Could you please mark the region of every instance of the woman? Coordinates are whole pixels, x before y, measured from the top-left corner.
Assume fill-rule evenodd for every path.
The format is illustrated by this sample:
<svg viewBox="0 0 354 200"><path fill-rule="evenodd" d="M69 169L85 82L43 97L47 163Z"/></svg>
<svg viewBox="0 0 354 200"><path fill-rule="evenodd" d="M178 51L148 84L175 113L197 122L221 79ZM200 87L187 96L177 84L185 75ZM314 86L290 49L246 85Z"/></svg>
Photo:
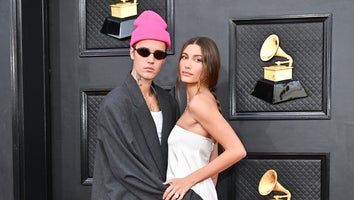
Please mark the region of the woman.
<svg viewBox="0 0 354 200"><path fill-rule="evenodd" d="M217 174L231 166L246 156L246 151L242 143L232 128L223 117L220 111L220 106L216 97L215 88L217 83L220 66L220 58L217 46L212 40L206 37L197 37L189 40L183 45L180 58L177 85L178 89L180 81L186 85L187 101L186 109L177 122L170 135L168 141L169 148L168 159L167 180L164 184L170 184L163 195L163 199L182 199L188 190L192 189L205 200L217 200L217 195L215 187ZM222 154L218 155L218 143L225 149Z"/></svg>

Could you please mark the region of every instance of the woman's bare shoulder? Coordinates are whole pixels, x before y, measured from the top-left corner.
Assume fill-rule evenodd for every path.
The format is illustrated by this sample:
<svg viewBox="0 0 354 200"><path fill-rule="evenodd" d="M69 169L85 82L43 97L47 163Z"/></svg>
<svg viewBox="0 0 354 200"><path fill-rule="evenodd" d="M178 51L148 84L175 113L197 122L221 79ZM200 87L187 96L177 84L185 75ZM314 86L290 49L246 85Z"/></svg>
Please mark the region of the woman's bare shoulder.
<svg viewBox="0 0 354 200"><path fill-rule="evenodd" d="M217 111L217 105L215 99L211 93L209 92L201 92L194 96L190 101L188 106L191 112L196 113L204 114L212 111L216 109Z"/></svg>

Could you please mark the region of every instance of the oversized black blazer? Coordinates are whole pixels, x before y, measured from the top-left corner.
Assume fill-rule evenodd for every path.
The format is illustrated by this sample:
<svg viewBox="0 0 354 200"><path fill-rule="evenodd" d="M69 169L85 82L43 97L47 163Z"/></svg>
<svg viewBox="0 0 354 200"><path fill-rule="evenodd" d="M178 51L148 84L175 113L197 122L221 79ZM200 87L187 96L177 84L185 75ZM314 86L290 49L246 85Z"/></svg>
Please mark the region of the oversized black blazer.
<svg viewBox="0 0 354 200"><path fill-rule="evenodd" d="M175 98L166 91L158 86L154 85L159 103L163 116L163 121L161 146L158 138L155 124L148 108L137 84L134 78L129 74L126 78L123 84L117 87L107 94L100 107L98 116L97 143L95 151L95 158L92 193L92 200L134 200L138 199L149 200L162 199L162 195L167 186L163 185L166 177L168 146L167 148L167 141L168 137L179 116L179 108ZM191 190L184 199L202 199Z"/></svg>

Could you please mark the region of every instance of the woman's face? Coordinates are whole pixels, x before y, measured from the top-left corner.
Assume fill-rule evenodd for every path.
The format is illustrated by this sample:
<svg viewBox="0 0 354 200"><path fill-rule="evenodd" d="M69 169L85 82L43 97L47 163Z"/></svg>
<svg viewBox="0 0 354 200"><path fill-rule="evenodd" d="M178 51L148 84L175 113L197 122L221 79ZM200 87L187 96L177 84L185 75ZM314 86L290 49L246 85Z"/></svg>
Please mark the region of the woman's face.
<svg viewBox="0 0 354 200"><path fill-rule="evenodd" d="M203 70L203 63L202 54L200 46L199 46L195 44L191 44L186 47L183 51L179 62L179 74L182 82L189 84L198 83L201 78L201 77Z"/></svg>

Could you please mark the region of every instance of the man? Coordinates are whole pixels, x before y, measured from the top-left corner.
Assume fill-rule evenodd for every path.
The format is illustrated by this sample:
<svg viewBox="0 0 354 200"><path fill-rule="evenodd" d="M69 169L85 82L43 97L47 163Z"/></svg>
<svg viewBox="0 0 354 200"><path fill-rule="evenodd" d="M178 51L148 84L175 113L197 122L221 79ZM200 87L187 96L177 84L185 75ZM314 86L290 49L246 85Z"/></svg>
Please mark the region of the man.
<svg viewBox="0 0 354 200"><path fill-rule="evenodd" d="M166 22L157 13L148 10L143 12L133 23L136 27L131 36L130 49L130 56L133 61L133 68L126 78L123 84L117 87L110 92L102 103L98 117L97 141L93 179L92 200L134 200L138 199L147 200L161 199L167 185L162 184L166 180L167 158L167 138L179 116L179 108L174 98L165 90L154 84L153 79L159 74L166 57L166 51L171 44ZM201 200L201 198L190 189L184 199L191 199Z"/></svg>

